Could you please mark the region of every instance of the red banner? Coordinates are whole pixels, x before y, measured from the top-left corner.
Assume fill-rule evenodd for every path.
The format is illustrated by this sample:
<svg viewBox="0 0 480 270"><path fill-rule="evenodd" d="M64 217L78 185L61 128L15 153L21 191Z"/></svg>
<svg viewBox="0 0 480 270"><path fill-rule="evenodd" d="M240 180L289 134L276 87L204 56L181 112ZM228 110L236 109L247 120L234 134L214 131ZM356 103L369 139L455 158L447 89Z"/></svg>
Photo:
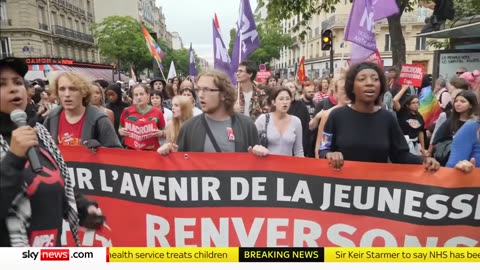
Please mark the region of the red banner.
<svg viewBox="0 0 480 270"><path fill-rule="evenodd" d="M424 66L422 65L408 64L403 64L402 67L399 78L399 84L402 85L411 85L415 87L421 87L424 73Z"/></svg>
<svg viewBox="0 0 480 270"><path fill-rule="evenodd" d="M480 181L480 170L466 175L453 169L442 168L436 173L426 172L422 166L414 165L379 164L346 161L344 167L338 172L331 169L325 160L275 156L260 158L250 154L178 153L163 157L154 152L148 152L112 149L99 149L95 155L82 147L62 147L62 152L68 164L78 192L98 201L100 207L107 217L108 232L112 246L269 246L476 246L480 246ZM103 235L99 233L90 237L98 237L101 244Z"/></svg>
<svg viewBox="0 0 480 270"><path fill-rule="evenodd" d="M264 71L259 71L256 76L256 81L260 83L266 83L268 78L272 75L272 71L268 70L262 70Z"/></svg>

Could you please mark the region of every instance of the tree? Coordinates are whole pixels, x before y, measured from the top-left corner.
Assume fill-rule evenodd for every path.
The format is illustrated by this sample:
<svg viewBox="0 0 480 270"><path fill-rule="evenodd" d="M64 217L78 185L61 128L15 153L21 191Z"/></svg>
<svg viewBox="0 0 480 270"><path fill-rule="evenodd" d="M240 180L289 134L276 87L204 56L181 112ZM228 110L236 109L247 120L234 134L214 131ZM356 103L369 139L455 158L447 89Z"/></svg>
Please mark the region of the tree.
<svg viewBox="0 0 480 270"><path fill-rule="evenodd" d="M163 51L164 53L164 58L162 61L164 75L167 76L171 61L174 61L176 70L178 76L182 75L183 76L188 76L189 72L189 49L183 49L175 50L166 45L168 44L163 40L158 40L157 42ZM197 71L200 72L199 65L198 67L199 59L195 52L194 54Z"/></svg>
<svg viewBox="0 0 480 270"><path fill-rule="evenodd" d="M278 59L280 56L280 50L284 47L289 47L293 45L293 40L288 34L283 34L281 26L277 23L273 23L270 21L262 20L256 17L257 27L257 31L259 35L260 45L253 53L248 56L248 60L253 62L257 64L256 65L269 63L272 59ZM232 28L230 31L230 35L231 37L228 51L231 56L236 34L236 29Z"/></svg>
<svg viewBox="0 0 480 270"><path fill-rule="evenodd" d="M119 65L120 69L128 73L131 65L133 66L134 71L137 75L142 73L143 70L151 67L151 61L152 57L146 45L144 37L142 33L141 24L130 16L112 16L105 18L101 23L94 23L92 26L93 33L97 41L97 44L101 55L111 64Z"/></svg>
<svg viewBox="0 0 480 270"><path fill-rule="evenodd" d="M455 14L455 18L454 22L460 19L480 14L480 1L476 0L454 0ZM439 40L435 39L431 39L426 42L430 46L437 49L445 49L449 47L450 43L450 39Z"/></svg>
<svg viewBox="0 0 480 270"><path fill-rule="evenodd" d="M480 15L480 1L476 0L454 0L455 11L455 15L456 19L458 19L472 16L476 15Z"/></svg>
<svg viewBox="0 0 480 270"><path fill-rule="evenodd" d="M268 3L266 4L267 0L259 0L259 7L266 5L268 12L268 19L278 23L282 20L291 18L298 15L300 19L298 24L293 27L292 31L298 31L303 28L300 34L300 39L304 39L309 28L308 23L313 16L322 12L331 13L335 12L335 6L342 0L268 0ZM398 14L391 16L387 18L388 22L392 45L392 56L393 66L400 67L406 60L406 50L405 41L401 26L401 16L406 12L412 11L418 4L419 0L396 0L400 10ZM480 8L480 1L476 0L455 0L454 2L470 3L463 6L462 10L467 9L468 13L479 14ZM467 12L463 12L464 16Z"/></svg>

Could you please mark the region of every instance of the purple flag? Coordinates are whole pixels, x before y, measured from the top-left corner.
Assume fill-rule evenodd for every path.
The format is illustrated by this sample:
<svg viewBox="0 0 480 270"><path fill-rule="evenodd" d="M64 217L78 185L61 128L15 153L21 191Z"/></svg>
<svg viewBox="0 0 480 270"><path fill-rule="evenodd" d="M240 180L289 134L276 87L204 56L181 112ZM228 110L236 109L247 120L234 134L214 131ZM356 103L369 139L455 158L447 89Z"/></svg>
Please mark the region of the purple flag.
<svg viewBox="0 0 480 270"><path fill-rule="evenodd" d="M192 47L192 43L190 43L189 58L189 75L192 76L197 76L197 72L196 68L194 55Z"/></svg>
<svg viewBox="0 0 480 270"><path fill-rule="evenodd" d="M246 59L248 55L252 53L255 49L259 47L259 38L250 4L249 0L240 0L240 13L239 18L237 22L237 32L233 48L232 55L232 66L231 71L235 74L237 70L239 63ZM234 84L236 84L236 75L235 78Z"/></svg>
<svg viewBox="0 0 480 270"><path fill-rule="evenodd" d="M351 55L350 59L352 64L359 63L364 61L371 55L376 52L368 49L362 46L355 43L351 43Z"/></svg>
<svg viewBox="0 0 480 270"><path fill-rule="evenodd" d="M345 32L345 40L352 42L351 59L353 63L360 62L364 60L373 53L377 51L376 40L374 30L375 21L388 17L398 12L399 10L395 0L354 0L348 23Z"/></svg>
<svg viewBox="0 0 480 270"><path fill-rule="evenodd" d="M371 4L373 9L373 20L376 21L381 20L388 17L393 15L399 12L399 8L397 5L396 0L371 0Z"/></svg>
<svg viewBox="0 0 480 270"><path fill-rule="evenodd" d="M231 71L231 60L228 54L228 52L217 28L214 20L212 20L213 30L213 37L214 59L214 69L218 70L223 72L229 76L232 81L233 78L233 74Z"/></svg>

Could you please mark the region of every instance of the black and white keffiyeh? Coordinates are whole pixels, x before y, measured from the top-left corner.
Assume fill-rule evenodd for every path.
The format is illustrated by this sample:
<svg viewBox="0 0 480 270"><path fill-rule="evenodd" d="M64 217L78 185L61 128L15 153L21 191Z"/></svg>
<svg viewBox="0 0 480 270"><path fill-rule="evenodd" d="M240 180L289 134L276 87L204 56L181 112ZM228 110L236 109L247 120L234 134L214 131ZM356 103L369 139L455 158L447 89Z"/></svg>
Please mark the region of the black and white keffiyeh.
<svg viewBox="0 0 480 270"><path fill-rule="evenodd" d="M81 246L78 235L79 218L73 189L73 183L71 179L65 162L58 148L53 139L45 127L38 122L35 127L39 138L47 150L51 154L60 170L65 182L65 195L67 203L64 210L64 217L68 222L74 239L77 246ZM9 233L11 245L13 247L24 247L29 246L28 236L27 232L30 224L31 212L31 207L29 199L26 193L27 184L24 183L23 191L17 195L13 201L6 218L6 226ZM8 144L1 134L0 137L0 159L2 159L10 149Z"/></svg>

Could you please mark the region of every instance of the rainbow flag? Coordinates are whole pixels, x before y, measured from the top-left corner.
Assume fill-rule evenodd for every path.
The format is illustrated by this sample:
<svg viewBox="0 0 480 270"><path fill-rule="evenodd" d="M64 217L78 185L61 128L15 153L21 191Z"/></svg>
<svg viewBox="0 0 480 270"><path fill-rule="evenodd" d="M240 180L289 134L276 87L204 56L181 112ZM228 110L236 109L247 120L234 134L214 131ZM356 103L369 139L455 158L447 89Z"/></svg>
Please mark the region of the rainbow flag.
<svg viewBox="0 0 480 270"><path fill-rule="evenodd" d="M164 57L164 53L163 52L159 46L152 37L143 24L142 26L142 30L144 37L146 41L147 46L150 52L157 62L158 65L160 66Z"/></svg>
<svg viewBox="0 0 480 270"><path fill-rule="evenodd" d="M420 92L419 99L420 106L419 104L419 111L423 117L425 124L425 128L429 128L438 118L442 110L440 106L437 101L436 97L432 90L431 86L423 88Z"/></svg>

